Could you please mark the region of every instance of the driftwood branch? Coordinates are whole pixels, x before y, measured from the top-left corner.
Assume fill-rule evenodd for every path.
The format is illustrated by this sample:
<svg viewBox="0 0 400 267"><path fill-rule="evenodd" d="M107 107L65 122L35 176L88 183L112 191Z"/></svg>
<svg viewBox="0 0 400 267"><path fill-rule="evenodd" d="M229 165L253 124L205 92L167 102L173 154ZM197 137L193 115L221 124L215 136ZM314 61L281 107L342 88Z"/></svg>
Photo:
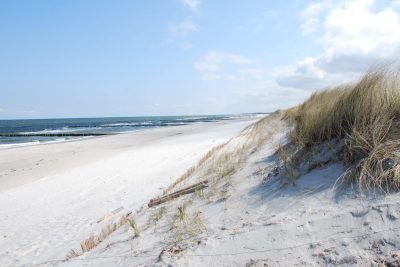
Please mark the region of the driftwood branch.
<svg viewBox="0 0 400 267"><path fill-rule="evenodd" d="M167 195L157 198L153 199L152 198L148 204L148 207L152 207L164 203L168 201L187 194L192 193L198 190L204 189L204 188L208 187L208 180L206 180L187 187Z"/></svg>

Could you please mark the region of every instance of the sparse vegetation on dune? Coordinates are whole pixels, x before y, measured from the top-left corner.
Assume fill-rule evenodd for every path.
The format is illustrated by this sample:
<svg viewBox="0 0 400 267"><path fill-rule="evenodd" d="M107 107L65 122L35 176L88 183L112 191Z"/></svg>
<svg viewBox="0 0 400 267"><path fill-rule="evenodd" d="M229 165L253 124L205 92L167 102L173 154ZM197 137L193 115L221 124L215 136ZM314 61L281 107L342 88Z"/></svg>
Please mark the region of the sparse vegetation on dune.
<svg viewBox="0 0 400 267"><path fill-rule="evenodd" d="M216 184L222 181L226 181L243 165L250 154L253 153L262 147L267 141L271 141L271 136L278 130L269 124L277 124L276 119L281 117L282 115L280 111L279 111L261 119L245 128L238 137L232 139L225 143L216 146L209 150L199 161L196 165L190 168L180 177L169 186L164 192L165 194L177 189L180 186L184 186L187 181L197 177L199 180L208 180L210 185L207 196L216 189Z"/></svg>
<svg viewBox="0 0 400 267"><path fill-rule="evenodd" d="M399 72L393 68L372 70L353 85L347 85L321 91L315 93L301 105L286 111L285 118L294 123L294 130L290 133L291 141L299 147L307 149L328 141L345 139L344 148L338 155L340 159L350 166L349 170L345 176L347 181L356 182L362 189L378 189L387 192L400 189L400 79Z"/></svg>
<svg viewBox="0 0 400 267"><path fill-rule="evenodd" d="M228 142L216 146L211 149L200 159L196 165L190 168L175 181L164 191L165 194L171 192L173 188L174 188L180 183L187 179L193 175L197 169L201 168L215 153L225 147Z"/></svg>
<svg viewBox="0 0 400 267"><path fill-rule="evenodd" d="M130 213L123 216L117 221L107 225L101 229L100 233L96 234L92 234L86 239L82 241L80 245L80 249L71 249L66 258L67 260L73 258L78 257L87 252L92 250L101 243L109 236L122 226L129 223L134 232L136 238L140 236L140 233L138 228Z"/></svg>

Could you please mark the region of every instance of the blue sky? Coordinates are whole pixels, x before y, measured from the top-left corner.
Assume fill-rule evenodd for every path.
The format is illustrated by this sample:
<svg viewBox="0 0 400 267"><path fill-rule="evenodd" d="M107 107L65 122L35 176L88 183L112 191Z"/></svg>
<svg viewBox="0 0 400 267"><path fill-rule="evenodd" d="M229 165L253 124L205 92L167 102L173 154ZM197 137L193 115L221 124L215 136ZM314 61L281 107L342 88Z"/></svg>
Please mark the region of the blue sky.
<svg viewBox="0 0 400 267"><path fill-rule="evenodd" d="M297 104L318 88L354 80L373 63L398 57L400 44L399 1L350 0L346 1L285 1L185 0L131 1L74 0L54 1L10 1L0 1L0 119L29 118L82 117L199 114L218 114L271 111Z"/></svg>

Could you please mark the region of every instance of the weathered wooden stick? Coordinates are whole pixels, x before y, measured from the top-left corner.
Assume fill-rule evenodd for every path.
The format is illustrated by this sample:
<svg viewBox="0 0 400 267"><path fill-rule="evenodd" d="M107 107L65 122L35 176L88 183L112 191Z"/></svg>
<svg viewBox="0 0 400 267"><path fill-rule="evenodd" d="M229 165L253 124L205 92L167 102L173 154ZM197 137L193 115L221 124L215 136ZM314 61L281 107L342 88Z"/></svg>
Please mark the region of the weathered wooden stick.
<svg viewBox="0 0 400 267"><path fill-rule="evenodd" d="M153 200L149 202L148 206L151 207L164 203L168 201L179 197L183 195L195 192L196 190L200 190L207 187L207 185L201 185L181 192L173 195L170 195L167 197L166 198Z"/></svg>
<svg viewBox="0 0 400 267"><path fill-rule="evenodd" d="M191 193L199 189L203 189L203 188L207 187L207 185L208 181L202 181L202 182L192 185L177 191L167 195L154 199L153 199L149 202L153 203L158 202L166 202L163 200L167 200L175 198L181 196L182 194L186 194Z"/></svg>
<svg viewBox="0 0 400 267"><path fill-rule="evenodd" d="M157 200L157 201L161 200L165 198L170 198L171 196L178 195L181 193L196 187L199 187L203 185L207 185L208 184L208 180L207 180L200 182L190 186L184 188L174 192L160 197L153 200Z"/></svg>
<svg viewBox="0 0 400 267"><path fill-rule="evenodd" d="M205 188L208 187L208 181L206 180L201 182L187 187L167 195L155 199L151 199L149 203L148 202L148 207L152 207L163 203L181 196L184 195L195 192L196 190L200 190Z"/></svg>

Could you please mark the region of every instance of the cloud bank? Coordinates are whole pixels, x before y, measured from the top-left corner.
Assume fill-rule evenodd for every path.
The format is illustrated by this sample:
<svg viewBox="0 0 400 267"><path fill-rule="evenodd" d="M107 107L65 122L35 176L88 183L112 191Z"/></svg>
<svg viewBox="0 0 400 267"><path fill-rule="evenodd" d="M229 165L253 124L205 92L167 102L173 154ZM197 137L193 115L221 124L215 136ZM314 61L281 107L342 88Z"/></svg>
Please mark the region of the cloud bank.
<svg viewBox="0 0 400 267"><path fill-rule="evenodd" d="M322 54L300 60L295 64L275 71L276 82L283 87L291 87L307 89L313 89L353 80L374 64L389 63L398 57L400 53L400 21L398 1L394 1L388 6L379 9L375 0L353 0L351 1L321 1L310 4L303 11L301 29L304 35L308 36L313 35L320 36L316 39L323 44L324 50Z"/></svg>

